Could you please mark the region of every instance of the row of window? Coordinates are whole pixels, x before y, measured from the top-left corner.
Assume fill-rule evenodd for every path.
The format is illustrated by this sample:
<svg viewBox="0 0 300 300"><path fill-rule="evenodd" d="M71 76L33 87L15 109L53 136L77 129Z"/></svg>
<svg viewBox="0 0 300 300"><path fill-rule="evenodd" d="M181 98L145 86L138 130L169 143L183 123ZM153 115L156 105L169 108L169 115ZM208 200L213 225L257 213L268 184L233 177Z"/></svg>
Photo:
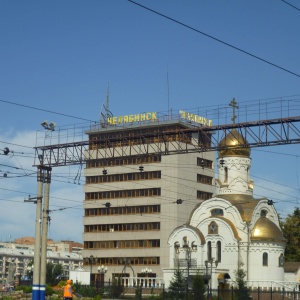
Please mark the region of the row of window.
<svg viewBox="0 0 300 300"><path fill-rule="evenodd" d="M101 232L128 231L147 231L160 230L160 223L158 222L152 222L148 223L135 223L115 224L105 224L89 225L85 225L84 228L84 232Z"/></svg>
<svg viewBox="0 0 300 300"><path fill-rule="evenodd" d="M211 193L197 190L197 199L206 200L211 198L213 194Z"/></svg>
<svg viewBox="0 0 300 300"><path fill-rule="evenodd" d="M161 194L161 188L151 188L147 189L143 189L123 190L112 191L98 192L94 192L86 193L85 196L85 200L93 200L104 199L125 198L143 197L160 196Z"/></svg>
<svg viewBox="0 0 300 300"><path fill-rule="evenodd" d="M137 265L159 265L160 263L160 258L158 257L138 257L126 258L122 257L118 258L114 257L113 258L109 257L105 258L106 257L102 257L100 258L96 258L95 266L96 265L102 266L101 265L111 266L116 265L114 266ZM88 264L84 259L84 265L87 266Z"/></svg>
<svg viewBox="0 0 300 300"><path fill-rule="evenodd" d="M84 242L84 249L113 249L120 248L124 249L145 248L159 248L160 246L160 240L125 240L123 241L92 241Z"/></svg>
<svg viewBox="0 0 300 300"><path fill-rule="evenodd" d="M151 133L151 135L144 135L142 141L140 136L132 137L127 137L123 134L121 134L117 137L108 139L104 139L102 135L94 135L90 137L89 142L90 142L89 147L90 150L103 149L103 148L120 147L147 144L159 143L172 142L176 141L190 144L192 135L191 133L184 133L179 132L175 133L169 133L165 134L157 133Z"/></svg>
<svg viewBox="0 0 300 300"><path fill-rule="evenodd" d="M221 262L222 258L221 251L222 253L221 245L221 241L217 241L216 246L216 250L215 261ZM208 241L207 246L207 260L212 262L213 260L212 249L212 245L211 241ZM262 256L262 266L268 266L268 253L264 252ZM278 266L284 266L284 254L283 256L282 252L278 258Z"/></svg>
<svg viewBox="0 0 300 300"><path fill-rule="evenodd" d="M147 205L145 206L131 206L119 207L101 208L97 208L85 209L85 216L92 216L111 215L120 215L137 214L148 213L146 214L160 213L160 205Z"/></svg>
<svg viewBox="0 0 300 300"><path fill-rule="evenodd" d="M213 178L209 176L206 176L201 174L197 174L197 182L200 183L205 184L212 185Z"/></svg>
<svg viewBox="0 0 300 300"><path fill-rule="evenodd" d="M155 155L142 155L119 157L113 157L104 159L100 159L88 160L86 164L86 168L99 168L111 166L133 165L139 164L156 163L161 162L161 155L157 154L153 154Z"/></svg>
<svg viewBox="0 0 300 300"><path fill-rule="evenodd" d="M86 179L86 183L89 184L97 183L118 182L127 181L142 180L157 179L161 178L161 171L153 171L151 172L138 172L134 173L114 174L110 175L92 176L87 176Z"/></svg>
<svg viewBox="0 0 300 300"><path fill-rule="evenodd" d="M264 266L268 266L268 253L264 252L262 258L262 265ZM284 254L283 256L282 252L278 258L278 266L283 267L284 265Z"/></svg>
<svg viewBox="0 0 300 300"><path fill-rule="evenodd" d="M222 252L221 245L221 241L217 241L216 246L216 255L214 256L212 255L212 245L211 241L208 241L207 246L207 260L211 262L212 262L213 258L213 257L215 257L215 261L219 261L217 262L220 263L222 259L221 250Z"/></svg>

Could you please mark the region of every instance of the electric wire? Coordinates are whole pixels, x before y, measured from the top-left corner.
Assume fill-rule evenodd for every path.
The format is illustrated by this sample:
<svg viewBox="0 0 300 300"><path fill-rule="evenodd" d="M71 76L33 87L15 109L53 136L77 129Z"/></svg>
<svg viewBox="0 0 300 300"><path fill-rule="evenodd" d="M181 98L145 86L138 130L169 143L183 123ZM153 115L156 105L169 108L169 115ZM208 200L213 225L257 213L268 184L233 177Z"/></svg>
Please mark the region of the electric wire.
<svg viewBox="0 0 300 300"><path fill-rule="evenodd" d="M142 187L153 187L141 182L144 182L142 181L140 182L136 182L136 185L140 185ZM277 183L270 180L268 180L261 178L259 178L270 182L272 182L278 185L287 186L285 187L291 188L293 188L292 187L280 184ZM179 178L166 175L163 176L168 177L176 180ZM283 195L285 195L289 197L294 197L285 193L279 192L277 192ZM292 202L293 204L293 201L285 200L279 200L282 202ZM264 187L261 186L261 188L267 189L271 191L273 191L273 189L269 189L264 186ZM169 196L170 201L174 202L173 201L174 199L170 197ZM186 197L186 201L190 200L190 197ZM180 168L182 169L183 168L188 168L190 167L184 166ZM184 187L187 186L184 184L178 184ZM102 187L105 187L105 184L102 184ZM110 188L109 184L108 183L108 188ZM255 185L258 187L260 187L259 185ZM215 171L211 170L212 173ZM34 172L29 175L36 173ZM169 180L168 180L166 181L173 182ZM193 183L194 183L194 181L190 181ZM68 183L70 182L66 182L64 183ZM294 188L292 189L296 189L296 190L298 189ZM75 176L78 176L78 172L77 175ZM251 176L254 177L255 179L255 176ZM185 197L184 195L181 196ZM90 185L85 185L88 186ZM170 190L169 193L171 192ZM133 168L132 166L131 168ZM92 186L91 184L90 186ZM122 190L121 188L120 190ZM197 201L196 203L198 203ZM75 180L74 181L75 183Z"/></svg>
<svg viewBox="0 0 300 300"><path fill-rule="evenodd" d="M251 53L233 45L226 42L206 33L184 23L177 20L152 9L136 2L131 0L128 0L129 2L138 6L160 16L178 24L189 29L205 36L218 42L236 50L247 55L263 62L291 74L300 78L300 75L269 61Z"/></svg>
<svg viewBox="0 0 300 300"><path fill-rule="evenodd" d="M300 11L300 9L299 8L284 0L281 1L288 5L299 11Z"/></svg>
<svg viewBox="0 0 300 300"><path fill-rule="evenodd" d="M148 186L146 185L141 182L136 182L136 184L141 186L142 187L146 187ZM294 197L285 193L279 192L277 192L279 193L286 196L290 197ZM269 189L258 185L255 186L260 187L268 190L273 191L273 189ZM280 184L278 185L281 185L287 187L292 188L292 187ZM273 181L269 180L265 179L269 182L271 182ZM184 187L186 185L184 184L180 184ZM177 179L179 178L173 177L173 179ZM31 175L35 173L34 171L33 173L29 174ZM190 197L185 197L188 198L187 200L189 200ZM173 199L174 198L170 198L172 202ZM272 182L277 184L279 183L274 182ZM168 176L171 178L172 178L172 176ZM152 187L153 186L149 186L147 187ZM110 188L109 184L108 187L109 188ZM285 200L281 200L281 201L285 201ZM286 200L287 201L289 202L291 201ZM193 181L190 182L194 183ZM79 174L75 175L78 176L78 175ZM298 191L295 187L294 189L296 189ZM184 197L186 196L182 195ZM74 182L75 184L75 179ZM169 181L171 182L170 179ZM79 185L79 180L78 183ZM101 185L104 186L106 185ZM214 172L213 170L212 172ZM164 176L166 176L165 174ZM254 175L253 177L255 177ZM260 179L262 179L261 177ZM170 190L169 192L171 192Z"/></svg>
<svg viewBox="0 0 300 300"><path fill-rule="evenodd" d="M44 109L31 106L14 102L1 99L0 98L0 102L1 102L5 103L22 107L35 110L41 111L45 112L62 116L70 118L82 120L90 122L96 122L93 120L91 120L80 117L74 116L68 114L56 112L49 110Z"/></svg>

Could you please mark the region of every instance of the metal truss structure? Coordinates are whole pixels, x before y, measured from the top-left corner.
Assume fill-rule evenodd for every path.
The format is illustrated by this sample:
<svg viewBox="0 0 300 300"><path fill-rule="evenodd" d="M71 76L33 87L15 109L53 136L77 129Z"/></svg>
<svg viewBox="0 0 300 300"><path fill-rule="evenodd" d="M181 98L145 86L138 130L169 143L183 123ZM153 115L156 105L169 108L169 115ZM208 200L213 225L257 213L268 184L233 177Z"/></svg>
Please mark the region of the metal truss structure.
<svg viewBox="0 0 300 300"><path fill-rule="evenodd" d="M222 150L219 144L222 139L234 128L242 135L245 140L245 144L240 144L239 147L260 147L300 143L300 116L294 117L271 119L240 123L214 126L207 127L201 126L195 126L183 127L182 129L166 130L155 133L150 127L148 131L144 129L139 136L130 136L129 131L124 131L122 135L117 138L103 138L97 146L97 141L93 143L87 140L83 141L40 146L35 147L35 166L44 166L53 167L82 164L91 159L100 159L132 155L148 155L155 154L168 155L195 152L202 152ZM204 143L202 138L211 140L211 143ZM171 139L175 135L182 137L178 140Z"/></svg>

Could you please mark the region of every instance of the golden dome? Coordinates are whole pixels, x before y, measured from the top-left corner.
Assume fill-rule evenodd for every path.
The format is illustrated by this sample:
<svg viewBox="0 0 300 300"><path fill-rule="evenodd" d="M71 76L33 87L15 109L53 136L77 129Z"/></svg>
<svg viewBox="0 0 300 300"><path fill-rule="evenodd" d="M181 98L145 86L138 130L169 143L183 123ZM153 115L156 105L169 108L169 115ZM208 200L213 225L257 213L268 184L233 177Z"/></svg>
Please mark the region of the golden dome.
<svg viewBox="0 0 300 300"><path fill-rule="evenodd" d="M252 231L251 238L251 240L257 240L270 241L282 242L286 241L279 227L267 218L265 217L261 217L256 223Z"/></svg>
<svg viewBox="0 0 300 300"><path fill-rule="evenodd" d="M219 151L219 157L230 156L245 156L250 157L250 152L251 152L248 141L235 129L232 129L219 143L220 150Z"/></svg>

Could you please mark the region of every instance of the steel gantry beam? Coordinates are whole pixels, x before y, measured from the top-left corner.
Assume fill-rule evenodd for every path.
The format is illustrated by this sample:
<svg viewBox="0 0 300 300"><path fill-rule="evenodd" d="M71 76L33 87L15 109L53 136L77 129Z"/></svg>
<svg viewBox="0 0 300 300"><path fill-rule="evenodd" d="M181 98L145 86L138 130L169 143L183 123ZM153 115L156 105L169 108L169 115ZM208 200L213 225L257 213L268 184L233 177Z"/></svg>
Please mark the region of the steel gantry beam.
<svg viewBox="0 0 300 300"><path fill-rule="evenodd" d="M91 136L93 134L101 136L96 140L88 139L83 141L50 145L36 146L34 166L45 166L54 167L81 164L87 161L95 158L100 159L132 155L146 155L157 154L166 155L195 152L217 151L221 150L220 141L235 128L245 139L245 144L238 147L260 147L289 144L296 144L300 143L300 116L295 117L281 118L214 126L207 127L201 126L184 126L171 130L169 126L164 130L156 132L151 127L141 130L135 127L135 135L132 134L132 128L122 128L123 133L117 137L110 137L105 131L101 131L100 126L87 133ZM207 140L212 141L207 144Z"/></svg>

